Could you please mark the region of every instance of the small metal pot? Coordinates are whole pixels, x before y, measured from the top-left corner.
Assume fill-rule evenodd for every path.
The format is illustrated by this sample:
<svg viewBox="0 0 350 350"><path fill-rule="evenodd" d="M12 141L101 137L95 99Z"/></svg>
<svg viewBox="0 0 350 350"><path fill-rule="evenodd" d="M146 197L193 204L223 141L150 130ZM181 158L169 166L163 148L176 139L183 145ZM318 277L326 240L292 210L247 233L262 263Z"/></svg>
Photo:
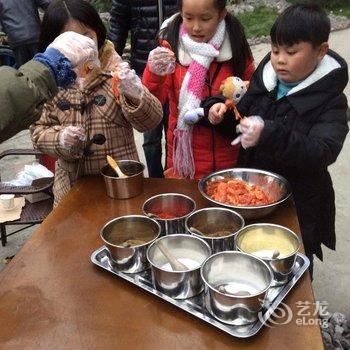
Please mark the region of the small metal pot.
<svg viewBox="0 0 350 350"><path fill-rule="evenodd" d="M192 297L202 292L203 288L203 282L200 275L200 269L204 261L210 256L211 250L208 244L201 239L190 235L176 234L159 238L151 244L147 252L147 258L151 264L152 278L153 284L156 289L169 296L175 299L184 299ZM161 250L156 246L160 241L166 246L173 256L190 269L183 271L173 271L166 257L162 254Z"/></svg>
<svg viewBox="0 0 350 350"><path fill-rule="evenodd" d="M297 254L301 244L300 240L294 232L287 228L279 225L263 223L253 224L245 227L236 235L236 243L237 249L243 252L255 255L265 261L269 266L273 272L274 277L273 286L282 285L288 281L292 274ZM279 253L279 255L273 256L274 252Z"/></svg>
<svg viewBox="0 0 350 350"><path fill-rule="evenodd" d="M195 236L201 238L208 243L211 248L213 253L229 250L234 250L234 237L239 230L243 228L245 223L243 217L235 211L229 209L217 207L213 207L211 208L206 208L198 210L189 215L185 221L186 231ZM220 231L227 232L227 234L217 237L211 237L209 235ZM203 233L208 234L208 236L202 235L195 233L190 230L191 226Z"/></svg>
<svg viewBox="0 0 350 350"><path fill-rule="evenodd" d="M220 321L229 324L238 326L248 324L256 321L258 317L258 312L261 310L273 278L272 273L266 263L260 259L251 255L235 251L228 251L215 254L209 257L204 263L201 269L201 275L205 285L205 290L204 299L207 310L216 318Z"/></svg>
<svg viewBox="0 0 350 350"><path fill-rule="evenodd" d="M110 260L113 268L125 273L134 273L142 271L150 267L146 255L148 247L159 237L161 228L159 224L153 219L139 215L130 215L116 218L105 224L100 233L102 239L110 254ZM144 243L140 242L138 244L129 246L122 245L123 243L131 242L131 239L144 241Z"/></svg>
<svg viewBox="0 0 350 350"><path fill-rule="evenodd" d="M161 226L162 230L162 235L168 235L182 233L186 232L185 229L185 221L188 215L189 215L195 210L196 204L194 200L187 196L182 194L174 193L166 193L158 195L149 198L143 205L142 210L145 215L150 215L160 213L168 213L172 214L176 216L176 218L170 219L164 219L157 217L153 218L158 221Z"/></svg>
<svg viewBox="0 0 350 350"><path fill-rule="evenodd" d="M117 177L114 171L108 164L101 169L101 175L103 176L107 193L109 197L117 199L126 199L134 197L142 193L143 189L143 173L145 166L141 163L137 161L133 160L119 160L118 164L120 168L124 174L129 175L125 178L121 178Z"/></svg>

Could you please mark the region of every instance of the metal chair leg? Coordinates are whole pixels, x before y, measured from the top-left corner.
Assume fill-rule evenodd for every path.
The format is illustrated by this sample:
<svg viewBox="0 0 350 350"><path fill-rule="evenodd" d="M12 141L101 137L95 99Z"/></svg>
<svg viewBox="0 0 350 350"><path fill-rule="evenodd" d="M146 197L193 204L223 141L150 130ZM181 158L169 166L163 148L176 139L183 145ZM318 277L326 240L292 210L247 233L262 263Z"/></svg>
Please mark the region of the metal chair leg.
<svg viewBox="0 0 350 350"><path fill-rule="evenodd" d="M6 227L4 224L0 224L1 234L1 240L2 246L5 246L7 242Z"/></svg>

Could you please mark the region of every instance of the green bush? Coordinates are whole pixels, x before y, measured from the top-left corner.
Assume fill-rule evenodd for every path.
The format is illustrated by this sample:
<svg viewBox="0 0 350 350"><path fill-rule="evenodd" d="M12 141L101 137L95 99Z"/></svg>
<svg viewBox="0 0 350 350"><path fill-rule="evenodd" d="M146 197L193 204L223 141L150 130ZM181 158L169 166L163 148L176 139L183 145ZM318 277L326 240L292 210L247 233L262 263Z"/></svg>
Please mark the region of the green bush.
<svg viewBox="0 0 350 350"><path fill-rule="evenodd" d="M97 11L102 12L106 12L110 11L111 6L112 2L112 0L88 0L96 9Z"/></svg>
<svg viewBox="0 0 350 350"><path fill-rule="evenodd" d="M317 4L325 9L330 10L344 6L345 7L349 7L349 0L289 0L288 2L293 3L291 4L308 3L313 3Z"/></svg>
<svg viewBox="0 0 350 350"><path fill-rule="evenodd" d="M247 12L241 13L236 16L239 20L245 29L245 33L248 38L264 36L270 35L269 34L272 26L278 14L277 10L269 8L263 7L258 7L252 12Z"/></svg>
<svg viewBox="0 0 350 350"><path fill-rule="evenodd" d="M227 3L229 5L238 4L244 2L244 0L228 0Z"/></svg>
<svg viewBox="0 0 350 350"><path fill-rule="evenodd" d="M346 16L346 17L350 18L350 1L348 0L317 0L319 1L313 0L303 0L305 1L299 0L288 0L289 2L293 4L304 3L315 3L319 5L324 8L327 12L331 12L335 14L336 15Z"/></svg>

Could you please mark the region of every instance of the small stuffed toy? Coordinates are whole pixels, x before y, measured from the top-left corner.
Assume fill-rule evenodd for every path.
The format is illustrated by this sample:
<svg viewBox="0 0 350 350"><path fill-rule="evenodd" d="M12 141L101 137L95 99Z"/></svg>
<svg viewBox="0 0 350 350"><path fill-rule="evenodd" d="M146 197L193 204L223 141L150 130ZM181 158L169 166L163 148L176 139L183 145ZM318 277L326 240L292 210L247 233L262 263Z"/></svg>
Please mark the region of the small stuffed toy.
<svg viewBox="0 0 350 350"><path fill-rule="evenodd" d="M220 90L226 99L225 104L228 109L232 109L234 112L236 120L238 120L242 118L235 105L239 102L246 92L248 87L249 83L248 81L244 81L238 77L231 76L225 79L220 86Z"/></svg>
<svg viewBox="0 0 350 350"><path fill-rule="evenodd" d="M225 102L226 107L230 110L233 110L236 120L241 120L242 117L236 107L236 104L239 102L246 92L249 85L249 81L244 81L237 77L229 77L225 79L220 87L220 90L225 98L227 98ZM231 145L237 145L241 140L242 136L240 135L234 139L231 143ZM237 125L237 131L240 132L240 125Z"/></svg>
<svg viewBox="0 0 350 350"><path fill-rule="evenodd" d="M244 81L238 77L231 76L222 81L220 86L220 90L222 94L226 99L225 104L227 108L233 110L233 111L237 120L242 118L235 105L239 102L246 92L248 87L249 83L248 81ZM204 115L204 108L198 108L189 111L184 115L184 119L187 124L194 124L198 122Z"/></svg>

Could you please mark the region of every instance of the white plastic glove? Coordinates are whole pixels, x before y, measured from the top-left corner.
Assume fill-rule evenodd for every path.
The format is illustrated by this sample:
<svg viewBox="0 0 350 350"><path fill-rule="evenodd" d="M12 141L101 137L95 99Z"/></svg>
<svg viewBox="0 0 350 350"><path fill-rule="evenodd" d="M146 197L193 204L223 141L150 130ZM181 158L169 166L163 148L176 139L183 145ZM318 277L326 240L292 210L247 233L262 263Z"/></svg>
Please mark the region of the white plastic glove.
<svg viewBox="0 0 350 350"><path fill-rule="evenodd" d="M60 132L59 137L59 142L60 146L66 149L70 149L75 148L79 145L80 142L85 141L86 137L85 133L84 128L77 126L67 126Z"/></svg>
<svg viewBox="0 0 350 350"><path fill-rule="evenodd" d="M170 49L163 47L157 47L150 52L148 57L148 61L149 67L151 72L160 76L164 76L168 74L172 74L175 69L175 62L176 62L174 53Z"/></svg>
<svg viewBox="0 0 350 350"><path fill-rule="evenodd" d="M92 39L80 34L71 31L67 31L59 35L47 48L54 48L61 52L67 59L71 62L72 68L83 64L88 61L93 63L93 65L99 66L100 64L98 57L98 51L95 43Z"/></svg>
<svg viewBox="0 0 350 350"><path fill-rule="evenodd" d="M142 97L144 91L143 86L141 80L136 73L134 69L130 69L130 65L126 62L122 62L117 65L117 70L111 75L116 75L118 79L118 86L121 92L128 97L130 97L135 100L139 101Z"/></svg>
<svg viewBox="0 0 350 350"><path fill-rule="evenodd" d="M110 57L107 64L105 65L108 67L116 67L111 69L114 70L115 70L118 65L119 64L123 62L122 57L115 51L114 50Z"/></svg>
<svg viewBox="0 0 350 350"><path fill-rule="evenodd" d="M243 148L247 149L256 145L260 137L262 131L265 125L264 120L259 116L251 116L242 119L239 124L236 128L237 132L243 133L230 143L234 145L241 142Z"/></svg>
<svg viewBox="0 0 350 350"><path fill-rule="evenodd" d="M186 112L184 116L184 120L186 124L194 124L198 122L204 115L204 109L202 108L197 108L193 110L191 110Z"/></svg>

